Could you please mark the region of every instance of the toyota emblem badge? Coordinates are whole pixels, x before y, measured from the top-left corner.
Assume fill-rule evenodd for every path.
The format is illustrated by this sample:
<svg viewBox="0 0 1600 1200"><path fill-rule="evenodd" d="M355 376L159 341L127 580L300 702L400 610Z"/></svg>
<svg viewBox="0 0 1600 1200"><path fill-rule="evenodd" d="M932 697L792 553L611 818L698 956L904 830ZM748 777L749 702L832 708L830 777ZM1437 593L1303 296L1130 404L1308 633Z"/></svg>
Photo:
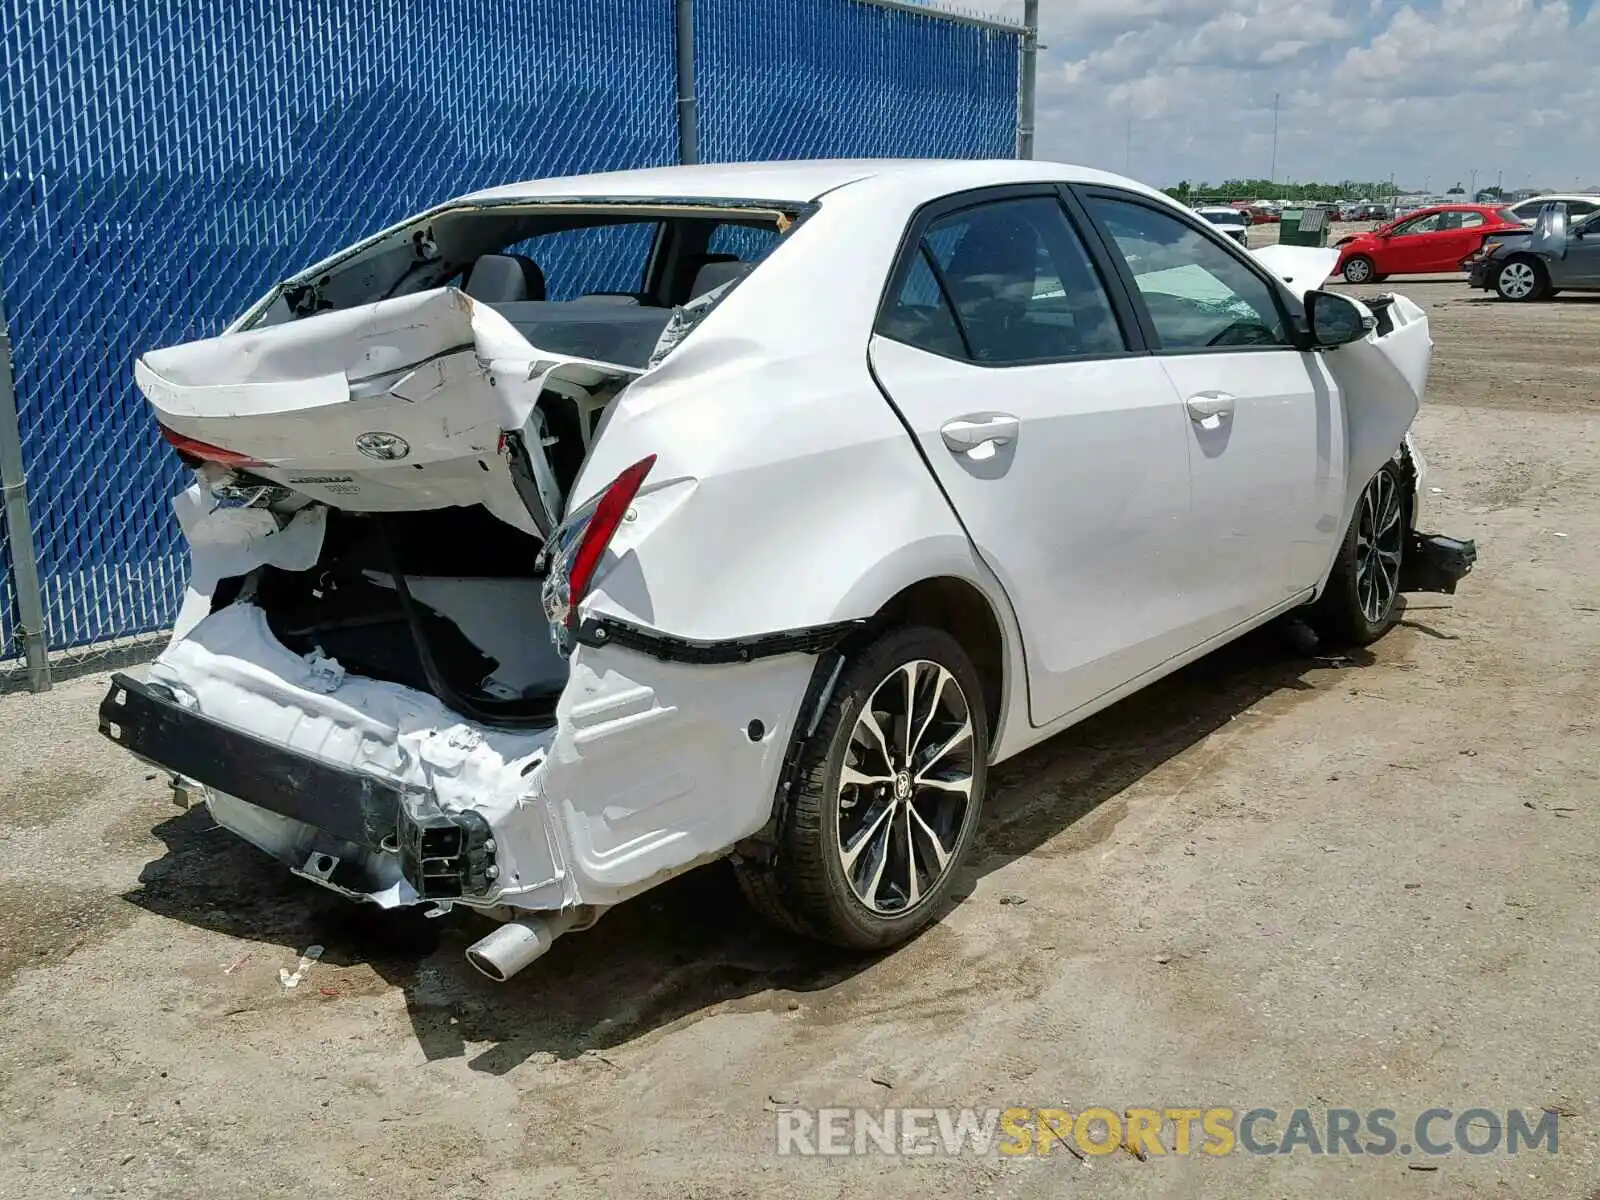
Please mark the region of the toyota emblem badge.
<svg viewBox="0 0 1600 1200"><path fill-rule="evenodd" d="M364 454L372 458L385 461L394 461L404 459L409 455L410 447L406 440L394 433L375 431L362 434L355 439L357 448Z"/></svg>

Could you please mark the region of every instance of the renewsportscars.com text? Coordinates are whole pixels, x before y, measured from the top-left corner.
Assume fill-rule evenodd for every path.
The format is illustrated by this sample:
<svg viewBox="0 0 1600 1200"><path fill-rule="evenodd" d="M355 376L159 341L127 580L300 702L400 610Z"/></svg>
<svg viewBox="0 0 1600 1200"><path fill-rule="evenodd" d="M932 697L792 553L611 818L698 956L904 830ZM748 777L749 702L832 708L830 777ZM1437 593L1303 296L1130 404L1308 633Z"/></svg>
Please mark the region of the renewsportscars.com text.
<svg viewBox="0 0 1600 1200"><path fill-rule="evenodd" d="M776 1112L776 1152L786 1156L909 1155L1047 1155L1061 1152L1084 1158L1124 1151L1142 1157L1203 1155L1422 1156L1558 1153L1558 1115L1544 1110L1433 1107L1408 1116L1391 1109L1180 1107L1114 1109L1092 1106L1077 1110L1061 1108L789 1108Z"/></svg>

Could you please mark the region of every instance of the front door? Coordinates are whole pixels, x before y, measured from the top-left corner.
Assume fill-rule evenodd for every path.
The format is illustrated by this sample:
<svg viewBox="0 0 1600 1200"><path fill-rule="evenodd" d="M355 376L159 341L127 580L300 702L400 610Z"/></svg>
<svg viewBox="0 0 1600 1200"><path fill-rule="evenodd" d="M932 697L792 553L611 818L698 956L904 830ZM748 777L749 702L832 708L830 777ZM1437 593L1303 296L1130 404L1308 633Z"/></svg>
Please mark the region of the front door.
<svg viewBox="0 0 1600 1200"><path fill-rule="evenodd" d="M1566 242L1566 252L1563 259L1551 264L1552 281L1557 287L1564 286L1587 289L1600 289L1600 214L1594 214L1578 224L1575 220Z"/></svg>
<svg viewBox="0 0 1600 1200"><path fill-rule="evenodd" d="M1045 725L1190 647L1195 614L1182 570L1189 527L1188 419L1162 365L1140 349L1127 305L1117 306L1054 190L957 197L918 218L869 352L876 377L914 436L983 559L1006 589L1021 629L1033 724Z"/></svg>
<svg viewBox="0 0 1600 1200"><path fill-rule="evenodd" d="M1204 636L1215 636L1285 602L1319 579L1341 531L1344 432L1338 388L1318 356L1295 349L1279 286L1240 253L1164 206L1121 192L1088 188L1082 199L1123 264L1159 359L1185 407L1185 431L1191 478L1192 523L1183 572L1205 617Z"/></svg>
<svg viewBox="0 0 1600 1200"><path fill-rule="evenodd" d="M1447 253L1448 238L1444 233L1447 212L1437 211L1415 217L1396 227L1387 238L1382 254L1381 271L1387 275L1422 273L1443 269L1438 266Z"/></svg>

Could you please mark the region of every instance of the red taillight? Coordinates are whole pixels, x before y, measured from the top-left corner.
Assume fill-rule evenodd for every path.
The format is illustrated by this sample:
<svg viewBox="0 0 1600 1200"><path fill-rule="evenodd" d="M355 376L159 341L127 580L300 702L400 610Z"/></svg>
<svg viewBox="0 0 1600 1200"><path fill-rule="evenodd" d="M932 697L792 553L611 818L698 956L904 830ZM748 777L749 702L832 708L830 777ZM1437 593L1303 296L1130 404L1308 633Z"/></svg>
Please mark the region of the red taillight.
<svg viewBox="0 0 1600 1200"><path fill-rule="evenodd" d="M622 471L601 493L570 515L550 536L547 553L548 573L542 591L543 604L559 647L569 653L578 612L608 546L657 458L652 454Z"/></svg>
<svg viewBox="0 0 1600 1200"><path fill-rule="evenodd" d="M206 443L179 433L163 425L159 425L162 435L174 448L187 465L196 466L205 461L228 467L259 467L267 464L250 456Z"/></svg>

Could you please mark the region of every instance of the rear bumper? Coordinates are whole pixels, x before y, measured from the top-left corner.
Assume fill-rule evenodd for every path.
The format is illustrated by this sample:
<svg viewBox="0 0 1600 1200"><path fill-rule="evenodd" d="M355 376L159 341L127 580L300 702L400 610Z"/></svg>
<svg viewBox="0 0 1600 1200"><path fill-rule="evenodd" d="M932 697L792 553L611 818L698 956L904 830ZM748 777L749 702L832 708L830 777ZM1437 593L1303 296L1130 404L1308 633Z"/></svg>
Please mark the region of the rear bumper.
<svg viewBox="0 0 1600 1200"><path fill-rule="evenodd" d="M405 786L284 748L180 706L168 689L141 683L117 673L99 709L99 731L139 758L274 813L308 824L371 851L393 844Z"/></svg>
<svg viewBox="0 0 1600 1200"><path fill-rule="evenodd" d="M260 609L239 602L205 618L161 655L144 684L118 675L100 708L100 731L129 751L193 783L217 822L316 883L385 907L428 902L539 912L616 904L687 868L724 854L767 822L796 716L814 672L815 646L735 646L748 661L667 661L624 644L579 645L569 662L569 679L548 729L503 731L464 720L430 695L294 655L272 637Z"/></svg>
<svg viewBox="0 0 1600 1200"><path fill-rule="evenodd" d="M296 844L307 852L300 868L313 878L347 891L360 880L334 881L335 871L345 860L372 855L392 856L416 900L456 900L486 893L498 874L489 824L476 811L444 812L427 789L387 780L263 740L182 706L170 691L117 674L99 708L99 731L134 755L225 796L309 828L314 836ZM351 846L363 853L352 857Z"/></svg>

